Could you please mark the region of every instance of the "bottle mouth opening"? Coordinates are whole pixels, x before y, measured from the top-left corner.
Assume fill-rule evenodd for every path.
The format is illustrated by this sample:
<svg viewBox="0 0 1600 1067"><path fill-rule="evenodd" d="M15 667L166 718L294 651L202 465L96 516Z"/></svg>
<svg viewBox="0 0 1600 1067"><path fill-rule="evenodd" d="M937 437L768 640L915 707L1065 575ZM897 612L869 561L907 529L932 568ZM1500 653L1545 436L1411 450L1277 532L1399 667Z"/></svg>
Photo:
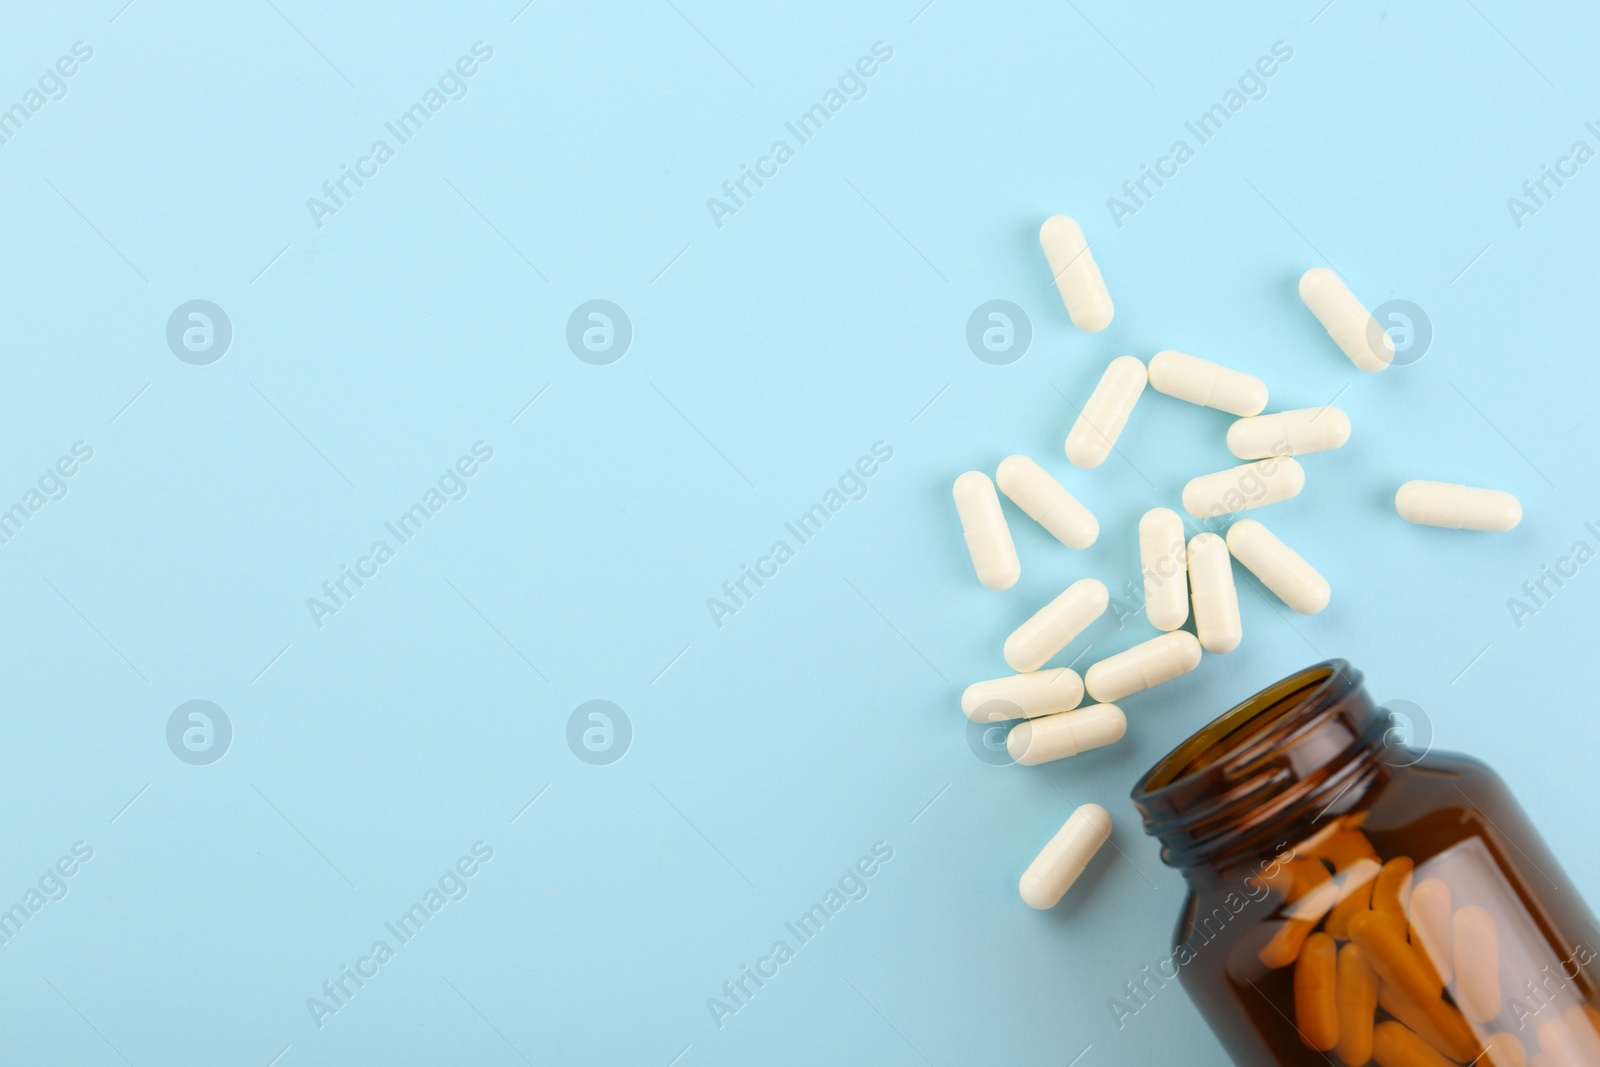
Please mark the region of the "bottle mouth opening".
<svg viewBox="0 0 1600 1067"><path fill-rule="evenodd" d="M1264 837L1288 828L1299 816L1335 802L1376 763L1369 756L1382 739L1387 722L1361 690L1361 676L1346 660L1332 659L1301 670L1260 691L1202 728L1157 763L1137 784L1131 794L1144 819L1146 831L1162 841L1164 862L1184 868L1260 844Z"/></svg>
<svg viewBox="0 0 1600 1067"><path fill-rule="evenodd" d="M1274 725L1282 729L1284 716L1317 700L1321 688L1330 699L1360 683L1360 676L1344 660L1332 660L1309 667L1258 692L1198 731L1156 764L1136 786L1134 795L1155 793L1183 779L1224 761L1236 763L1239 755L1276 743Z"/></svg>

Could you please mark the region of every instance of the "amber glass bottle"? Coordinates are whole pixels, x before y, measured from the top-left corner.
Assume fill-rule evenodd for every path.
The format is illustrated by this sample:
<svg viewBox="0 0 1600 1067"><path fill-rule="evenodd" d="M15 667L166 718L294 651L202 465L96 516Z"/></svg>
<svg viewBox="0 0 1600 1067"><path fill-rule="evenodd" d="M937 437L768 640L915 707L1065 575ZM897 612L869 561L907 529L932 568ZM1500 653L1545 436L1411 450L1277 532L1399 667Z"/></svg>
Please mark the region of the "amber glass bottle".
<svg viewBox="0 0 1600 1067"><path fill-rule="evenodd" d="M1459 1062L1491 1067L1600 1067L1599 926L1500 778L1474 759L1410 749L1395 742L1392 717L1372 702L1350 664L1336 659L1301 671L1246 700L1183 743L1148 773L1132 793L1149 833L1161 840L1163 861L1183 872L1190 888L1175 932L1173 962L1182 984L1235 1062L1250 1067L1326 1064L1435 1067Z"/></svg>

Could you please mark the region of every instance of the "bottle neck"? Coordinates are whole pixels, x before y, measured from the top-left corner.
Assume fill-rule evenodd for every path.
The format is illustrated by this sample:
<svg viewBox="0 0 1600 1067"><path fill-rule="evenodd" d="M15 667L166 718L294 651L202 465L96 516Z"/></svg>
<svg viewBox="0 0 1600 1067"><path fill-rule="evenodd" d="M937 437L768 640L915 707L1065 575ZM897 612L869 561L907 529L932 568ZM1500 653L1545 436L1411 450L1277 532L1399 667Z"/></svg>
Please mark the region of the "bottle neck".
<svg viewBox="0 0 1600 1067"><path fill-rule="evenodd" d="M1220 874L1277 853L1281 846L1304 839L1331 817L1356 809L1374 784L1386 778L1390 770L1382 759L1390 718L1364 691L1361 675L1344 660L1330 660L1289 676L1238 705L1184 742L1151 770L1134 789L1133 798L1144 819L1145 831L1161 841L1163 862L1184 872L1192 885L1206 884Z"/></svg>

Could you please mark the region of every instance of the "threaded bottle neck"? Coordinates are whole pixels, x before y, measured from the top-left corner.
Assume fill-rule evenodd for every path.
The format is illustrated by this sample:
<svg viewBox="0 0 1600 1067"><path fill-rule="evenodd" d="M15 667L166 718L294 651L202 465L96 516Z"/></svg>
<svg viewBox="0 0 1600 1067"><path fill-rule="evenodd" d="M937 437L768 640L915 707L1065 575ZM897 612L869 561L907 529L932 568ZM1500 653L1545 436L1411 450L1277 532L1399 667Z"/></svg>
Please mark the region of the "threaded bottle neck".
<svg viewBox="0 0 1600 1067"><path fill-rule="evenodd" d="M1366 695L1361 675L1344 660L1330 660L1291 675L1249 698L1188 739L1154 767L1136 786L1132 795L1148 833L1161 840L1163 861L1193 879L1203 869L1225 870L1307 836L1324 818L1351 810L1388 769L1380 758L1391 719Z"/></svg>

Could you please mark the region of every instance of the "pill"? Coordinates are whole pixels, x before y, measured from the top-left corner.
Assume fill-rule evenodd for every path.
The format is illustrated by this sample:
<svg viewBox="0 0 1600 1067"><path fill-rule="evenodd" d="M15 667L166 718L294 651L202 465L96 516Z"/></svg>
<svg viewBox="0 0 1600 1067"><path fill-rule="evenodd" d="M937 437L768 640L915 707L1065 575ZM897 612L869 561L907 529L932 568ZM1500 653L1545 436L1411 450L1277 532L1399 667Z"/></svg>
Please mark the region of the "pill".
<svg viewBox="0 0 1600 1067"><path fill-rule="evenodd" d="M1413 879L1414 863L1409 857L1399 856L1385 862L1375 881L1372 899L1372 910L1388 918L1403 940L1408 926L1408 912Z"/></svg>
<svg viewBox="0 0 1600 1067"><path fill-rule="evenodd" d="M1085 675L1086 690L1096 701L1111 702L1169 681L1193 670L1199 665L1202 653L1197 639L1186 631L1175 631L1141 643L1090 666Z"/></svg>
<svg viewBox="0 0 1600 1067"><path fill-rule="evenodd" d="M1083 696L1083 682L1077 672L1069 668L1055 668L982 681L967 686L962 695L962 711L972 722L986 723L1048 715L1070 710L1078 706Z"/></svg>
<svg viewBox="0 0 1600 1067"><path fill-rule="evenodd" d="M1068 548L1081 549L1091 546L1097 538L1100 527L1095 516L1037 463L1027 456L1013 455L1002 461L997 470L996 480L1000 490L1025 513L1041 525Z"/></svg>
<svg viewBox="0 0 1600 1067"><path fill-rule="evenodd" d="M1382 979L1420 1005L1438 999L1442 990L1438 977L1421 959L1395 927L1392 918L1373 909L1354 916L1349 925L1351 939L1362 948L1366 957Z"/></svg>
<svg viewBox="0 0 1600 1067"><path fill-rule="evenodd" d="M1522 1044L1511 1032L1499 1031L1485 1039L1481 1057L1477 1062L1476 1067L1528 1067L1528 1057Z"/></svg>
<svg viewBox="0 0 1600 1067"><path fill-rule="evenodd" d="M1363 888L1370 890L1375 883L1383 867L1375 858L1360 857L1354 860L1342 871L1338 873L1335 879L1340 886L1340 903L1359 894Z"/></svg>
<svg viewBox="0 0 1600 1067"><path fill-rule="evenodd" d="M1110 836L1111 820L1108 812L1098 804L1089 803L1077 808L1024 872L1019 883L1019 891L1023 901L1033 908L1044 910L1056 905L1081 874L1094 855Z"/></svg>
<svg viewBox="0 0 1600 1067"><path fill-rule="evenodd" d="M1290 876L1286 900L1292 903L1299 900L1312 890L1329 881L1331 877L1323 863L1313 859L1296 859L1284 865Z"/></svg>
<svg viewBox="0 0 1600 1067"><path fill-rule="evenodd" d="M1358 830L1350 829L1336 821L1330 828L1332 833L1320 834L1297 847L1297 855L1327 858L1333 865L1336 871L1342 871L1359 859L1376 860L1377 855L1366 836Z"/></svg>
<svg viewBox="0 0 1600 1067"><path fill-rule="evenodd" d="M1325 928L1329 934L1339 940L1349 940L1348 925L1356 914L1369 909L1374 881L1382 866L1375 860L1363 857L1355 860L1338 876L1341 887L1339 900L1329 916Z"/></svg>
<svg viewBox="0 0 1600 1067"><path fill-rule="evenodd" d="M1434 481L1412 480L1403 484L1395 495L1395 507L1401 517L1412 523L1452 529L1466 529L1495 532L1509 531L1518 525L1522 517L1521 504L1515 496L1507 492Z"/></svg>
<svg viewBox="0 0 1600 1067"><path fill-rule="evenodd" d="M1453 1060L1468 1062L1477 1057L1478 1045L1473 1031L1458 1010L1437 998L1429 1000L1425 1008L1383 979L1380 972L1378 996L1379 1006L1436 1049L1440 1050Z"/></svg>
<svg viewBox="0 0 1600 1067"><path fill-rule="evenodd" d="M1456 1067L1453 1063L1430 1044L1399 1022L1388 1020L1377 1025L1374 1030L1373 1041L1373 1059L1382 1067Z"/></svg>
<svg viewBox="0 0 1600 1067"><path fill-rule="evenodd" d="M1296 961L1293 982L1296 1028L1305 1044L1318 1051L1331 1051L1339 1040L1339 1020L1337 998L1337 947L1333 939L1324 933L1312 933L1305 941Z"/></svg>
<svg viewBox="0 0 1600 1067"><path fill-rule="evenodd" d="M1234 522L1228 529L1226 540L1231 554L1270 591L1296 612L1307 615L1319 613L1327 606L1331 597L1331 587L1322 575L1258 521L1247 519Z"/></svg>
<svg viewBox="0 0 1600 1067"><path fill-rule="evenodd" d="M1087 578L1075 582L1016 629L1004 642L1003 655L1009 666L1020 672L1035 671L1080 634L1108 608L1109 594L1104 584L1097 579Z"/></svg>
<svg viewBox="0 0 1600 1067"><path fill-rule="evenodd" d="M1586 1056L1584 1048L1563 1019L1558 1018L1546 1021L1538 1026L1537 1039L1542 1053L1557 1067L1590 1067L1596 1062Z"/></svg>
<svg viewBox="0 0 1600 1067"><path fill-rule="evenodd" d="M1113 319L1114 307L1105 283L1079 224L1070 217L1058 215L1047 219L1040 229L1039 239L1056 285L1074 326L1085 332L1097 332L1106 328Z"/></svg>
<svg viewBox="0 0 1600 1067"><path fill-rule="evenodd" d="M1453 976L1452 895L1447 884L1439 878L1426 878L1414 886L1410 902L1409 923L1410 941L1419 954L1431 965L1443 984L1448 984Z"/></svg>
<svg viewBox="0 0 1600 1067"><path fill-rule="evenodd" d="M1115 704L1096 704L1079 709L1025 721L1012 728L1007 738L1007 750L1012 759L1025 767L1071 757L1093 749L1114 743L1124 736L1126 729L1125 714Z"/></svg>
<svg viewBox="0 0 1600 1067"><path fill-rule="evenodd" d="M1187 620L1189 612L1189 595L1183 519L1170 508L1154 508L1143 514L1138 526L1140 558L1147 618L1155 628L1165 631L1177 630Z"/></svg>
<svg viewBox="0 0 1600 1067"><path fill-rule="evenodd" d="M1291 905L1267 943L1258 953L1258 958L1267 968L1278 969L1295 962L1305 941L1317 925L1338 900L1338 886L1330 880L1317 886Z"/></svg>
<svg viewBox="0 0 1600 1067"><path fill-rule="evenodd" d="M1299 295L1337 345L1358 368L1370 372L1383 371L1394 359L1394 341L1337 275L1327 268L1312 268L1304 273L1299 282Z"/></svg>
<svg viewBox="0 0 1600 1067"><path fill-rule="evenodd" d="M1204 651L1214 653L1226 653L1236 648L1242 639L1242 624L1232 570L1231 556L1223 538L1213 533L1203 532L1190 540L1188 547L1188 566L1197 636Z"/></svg>
<svg viewBox="0 0 1600 1067"><path fill-rule="evenodd" d="M1469 905L1455 911L1453 919L1455 1002L1470 1022L1482 1023L1494 1018L1499 1012L1502 1004L1497 931L1495 920L1488 910L1478 905Z"/></svg>
<svg viewBox="0 0 1600 1067"><path fill-rule="evenodd" d="M1239 419L1229 427L1226 437L1227 446L1235 457L1252 460L1276 456L1292 456L1337 449L1348 441L1352 429L1348 416L1338 408L1326 406L1321 408L1300 409Z"/></svg>
<svg viewBox="0 0 1600 1067"><path fill-rule="evenodd" d="M1255 416L1264 409L1269 398L1266 384L1255 377L1179 351L1165 349L1152 357L1148 366L1149 385L1159 392L1199 406L1208 407L1239 416Z"/></svg>
<svg viewBox="0 0 1600 1067"><path fill-rule="evenodd" d="M968 549L979 580L987 589L1002 590L1010 588L1020 577L1020 563L992 481L985 473L970 470L958 477L954 484L953 495Z"/></svg>
<svg viewBox="0 0 1600 1067"><path fill-rule="evenodd" d="M1588 1065L1600 1064L1600 1033L1595 1024L1594 1009L1585 1004L1568 1009L1563 1016L1563 1022L1582 1056L1581 1062Z"/></svg>
<svg viewBox="0 0 1600 1067"><path fill-rule="evenodd" d="M1304 485L1304 469L1292 457L1274 457L1194 478L1186 484L1182 493L1182 504L1190 514L1198 518L1211 518L1286 500L1298 495Z"/></svg>
<svg viewBox="0 0 1600 1067"><path fill-rule="evenodd" d="M1335 817L1317 831L1301 841L1291 850L1295 855L1306 856L1322 856L1323 844L1344 830L1342 817Z"/></svg>
<svg viewBox="0 0 1600 1067"><path fill-rule="evenodd" d="M1131 356L1119 356L1110 362L1073 425L1065 441L1065 455L1075 466L1085 469L1097 467L1108 457L1147 382L1147 372L1142 362Z"/></svg>
<svg viewBox="0 0 1600 1067"><path fill-rule="evenodd" d="M1352 943L1339 948L1337 960L1338 1039L1334 1051L1341 1061L1350 1067L1358 1067L1370 1061L1377 999L1377 979L1360 948Z"/></svg>
<svg viewBox="0 0 1600 1067"><path fill-rule="evenodd" d="M1317 860L1297 858L1273 864L1271 872L1262 871L1260 879L1269 889L1285 897L1286 901L1293 902L1301 898L1306 892L1331 879L1325 866Z"/></svg>

